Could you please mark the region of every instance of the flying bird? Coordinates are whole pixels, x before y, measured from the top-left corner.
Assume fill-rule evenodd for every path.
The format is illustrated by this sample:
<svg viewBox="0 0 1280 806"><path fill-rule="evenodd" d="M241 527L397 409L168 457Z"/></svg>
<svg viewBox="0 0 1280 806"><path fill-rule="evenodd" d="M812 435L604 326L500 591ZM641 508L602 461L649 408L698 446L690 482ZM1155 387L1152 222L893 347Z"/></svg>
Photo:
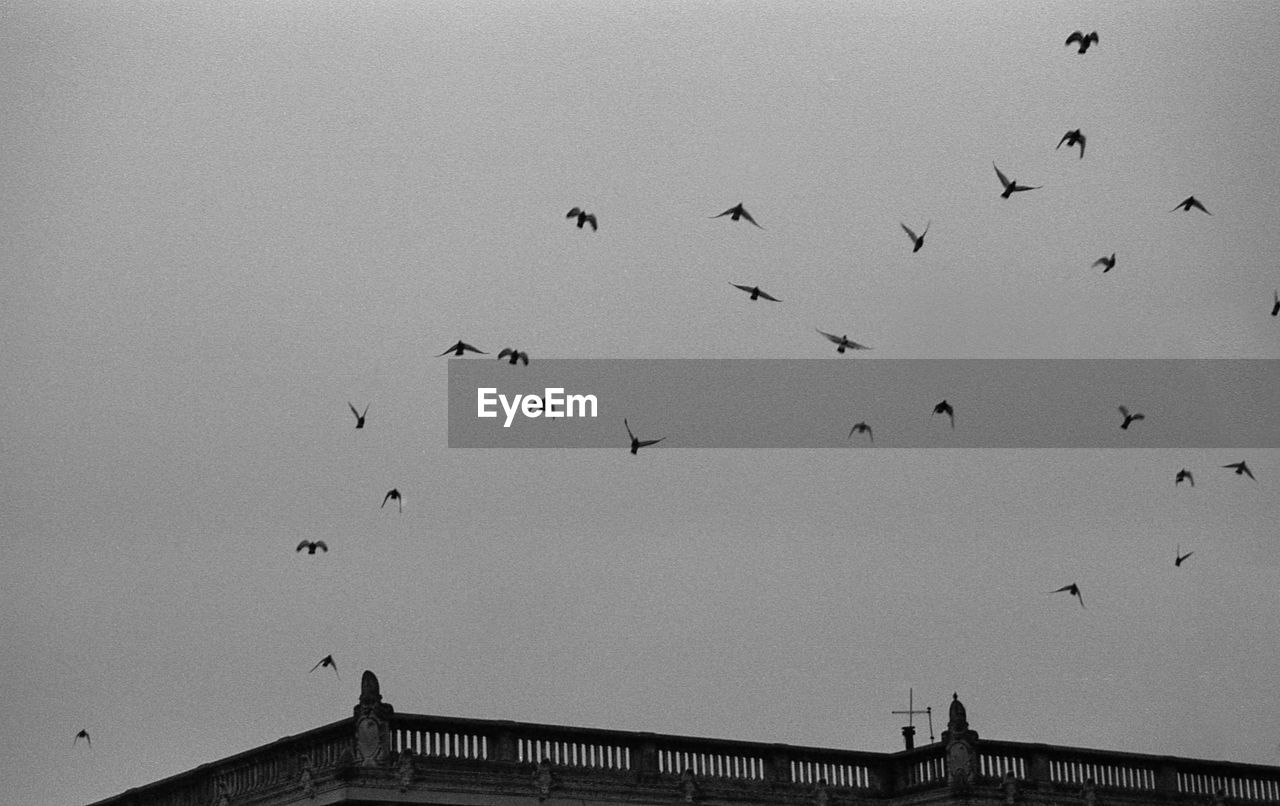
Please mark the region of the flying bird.
<svg viewBox="0 0 1280 806"><path fill-rule="evenodd" d="M900 222L901 226L913 243L913 253L918 252L922 247L924 243L924 238L932 221L928 222L924 231L917 236L915 232L904 223Z"/></svg>
<svg viewBox="0 0 1280 806"><path fill-rule="evenodd" d="M624 418L624 424L631 440L630 451L632 455L636 455L640 448L656 444L664 440L666 437L653 440L640 440L632 433L626 418Z"/></svg>
<svg viewBox="0 0 1280 806"><path fill-rule="evenodd" d="M1070 35L1065 42L1065 46L1069 46L1074 42L1079 44L1078 54L1085 54L1090 45L1099 41L1098 33L1095 31L1085 36L1082 31L1077 30Z"/></svg>
<svg viewBox="0 0 1280 806"><path fill-rule="evenodd" d="M1273 317L1280 315L1280 291L1276 291L1274 294L1274 304L1271 313Z"/></svg>
<svg viewBox="0 0 1280 806"><path fill-rule="evenodd" d="M837 352L843 354L847 349L862 350L872 349L869 347L849 340L846 335L839 336L819 330L816 331L837 345Z"/></svg>
<svg viewBox="0 0 1280 806"><path fill-rule="evenodd" d="M732 221L737 221L743 219L751 223L759 228L763 229L745 209L742 202L720 214L710 217L713 218L722 217L726 215L730 215Z"/></svg>
<svg viewBox="0 0 1280 806"><path fill-rule="evenodd" d="M1076 145L1080 145L1080 158L1083 158L1086 142L1086 138L1079 129L1067 131L1063 136L1055 150L1065 143L1068 147Z"/></svg>
<svg viewBox="0 0 1280 806"><path fill-rule="evenodd" d="M529 357L527 353L522 351L518 351L513 348L504 348L497 357L499 361L505 357L510 357L509 364L516 365L517 361L521 361L527 366L529 362Z"/></svg>
<svg viewBox="0 0 1280 806"><path fill-rule="evenodd" d="M1040 188L1044 186L1028 186L1020 185L1014 180L1010 180L997 168L993 161L993 166L1004 188L1001 197L1007 199L1015 192L1032 190Z"/></svg>
<svg viewBox="0 0 1280 806"><path fill-rule="evenodd" d="M946 414L950 419L952 428L954 428L954 411L951 405L945 399L933 407L932 414Z"/></svg>
<svg viewBox="0 0 1280 806"><path fill-rule="evenodd" d="M1111 257L1101 257L1092 264L1092 267L1097 267L1099 264L1104 266L1102 273L1106 273L1116 266L1116 254L1112 253Z"/></svg>
<svg viewBox="0 0 1280 806"><path fill-rule="evenodd" d="M1052 592L1068 592L1069 594L1078 598L1082 607L1084 608L1083 599L1078 586L1076 583L1069 584Z"/></svg>
<svg viewBox="0 0 1280 806"><path fill-rule="evenodd" d="M782 301L774 297L763 291L758 286L752 287L734 283L729 283L742 291L752 294L750 298L753 301L761 298L772 301Z"/></svg>
<svg viewBox="0 0 1280 806"><path fill-rule="evenodd" d="M308 554L314 555L318 549L327 553L328 550L327 545L324 541L309 541L303 540L297 545L296 552L301 552L304 548L308 550Z"/></svg>
<svg viewBox="0 0 1280 806"><path fill-rule="evenodd" d="M85 739L89 747L91 747L91 739L89 734L86 729L82 729L76 733L73 742L73 748L81 738Z"/></svg>
<svg viewBox="0 0 1280 806"><path fill-rule="evenodd" d="M451 353L455 356L462 356L467 351L474 352L480 354L488 354L471 345L459 340L456 344L448 348L436 357L441 357Z"/></svg>
<svg viewBox="0 0 1280 806"><path fill-rule="evenodd" d="M594 231L598 230L596 215L587 213L579 208L575 206L566 214L566 218L572 218L577 217L577 227L582 229L585 223L589 223Z"/></svg>
<svg viewBox="0 0 1280 806"><path fill-rule="evenodd" d="M1199 209L1207 214L1213 215L1193 196L1190 196L1169 211L1172 212L1181 209L1185 211L1190 211L1193 207Z"/></svg>
<svg viewBox="0 0 1280 806"><path fill-rule="evenodd" d="M1184 480L1188 481L1193 488L1195 485L1193 475L1189 470L1183 468L1175 475L1175 486Z"/></svg>
<svg viewBox="0 0 1280 806"><path fill-rule="evenodd" d="M403 511L402 497L398 488L394 488L387 492L380 508L384 507L388 500L393 500L397 501L400 513Z"/></svg>
<svg viewBox="0 0 1280 806"><path fill-rule="evenodd" d="M336 664L331 654L327 655L312 668L309 673L314 672L317 668L324 667L329 667L333 669L336 675L340 676L336 667Z"/></svg>
<svg viewBox="0 0 1280 806"><path fill-rule="evenodd" d="M349 401L349 407L357 420L355 428L358 429L363 429L365 422L365 417L369 406L366 405L364 413L358 412L356 408Z"/></svg>
<svg viewBox="0 0 1280 806"><path fill-rule="evenodd" d="M1120 427L1123 430L1127 430L1132 422L1145 419L1144 415L1140 413L1131 414L1126 406L1119 406L1118 408L1124 419Z"/></svg>
<svg viewBox="0 0 1280 806"><path fill-rule="evenodd" d="M1236 475L1247 475L1251 479L1256 480L1252 473L1245 462L1243 461L1237 463L1221 466L1224 468L1234 469Z"/></svg>
<svg viewBox="0 0 1280 806"><path fill-rule="evenodd" d="M1175 567L1180 567L1183 561L1192 555L1194 551L1189 552L1185 554L1180 554L1180 546L1178 546L1175 555Z"/></svg>
<svg viewBox="0 0 1280 806"><path fill-rule="evenodd" d="M849 433L848 439L851 439L854 433L866 433L873 444L874 439L871 427L864 421L853 425Z"/></svg>

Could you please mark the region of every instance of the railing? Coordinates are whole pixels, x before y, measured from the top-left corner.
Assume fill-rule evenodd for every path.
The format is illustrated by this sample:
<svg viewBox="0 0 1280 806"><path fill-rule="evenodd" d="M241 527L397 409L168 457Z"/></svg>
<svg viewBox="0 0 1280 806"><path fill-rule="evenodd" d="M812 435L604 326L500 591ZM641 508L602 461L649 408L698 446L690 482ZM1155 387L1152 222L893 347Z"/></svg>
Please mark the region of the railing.
<svg viewBox="0 0 1280 806"><path fill-rule="evenodd" d="M644 801L644 788L658 786L664 804L687 769L700 787L767 787L771 798L796 798L796 804L809 804L816 786L856 791L859 797L885 798L949 785L947 763L940 743L894 753L875 753L490 720L476 720L394 713L390 716L389 749L396 754L411 753L428 761L419 766L421 786L430 786L430 771L485 769L526 785L537 764L548 759L560 787L582 778L596 791L608 782L633 801ZM994 797L1006 775L1029 786L1078 794L1090 785L1133 803L1160 801L1208 806L1208 799L1280 803L1280 768L1046 745L978 740L974 785L990 787ZM223 791L235 802L240 794L269 792L273 788L297 789L305 765L316 781L331 780L351 758L355 734L354 720L346 719L119 795L94 806L210 806Z"/></svg>

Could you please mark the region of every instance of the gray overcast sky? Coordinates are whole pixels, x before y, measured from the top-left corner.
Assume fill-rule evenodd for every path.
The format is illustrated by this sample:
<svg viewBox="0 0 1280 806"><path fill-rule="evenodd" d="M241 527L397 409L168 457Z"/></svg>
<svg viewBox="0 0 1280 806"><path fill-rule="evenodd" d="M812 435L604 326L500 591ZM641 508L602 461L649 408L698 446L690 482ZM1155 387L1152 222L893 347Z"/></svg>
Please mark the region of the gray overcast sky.
<svg viewBox="0 0 1280 806"><path fill-rule="evenodd" d="M398 710L895 751L908 686L937 711L958 690L983 737L1280 763L1280 495L1280 453L1274 450L646 451L607 450L471 451L446 448L446 346L461 338L491 352L513 345L539 358L1280 358L1280 320L1267 315L1280 278L1280 85L1275 81L1280 22L1273 3L569 3L7 2L0 6L0 323L4 465L0 473L0 670L9 728L0 732L0 776L17 802L85 803L350 714L360 669L375 669ZM873 354L838 357L815 327L873 345ZM679 411L638 413L645 435L677 430ZM1073 29L1098 30L1102 40L1083 57L1062 43ZM1038 190L1002 200L992 164ZM741 201L765 229L709 217ZM563 215L577 205L598 215L600 232L579 231ZM727 283L759 284L785 301L754 304ZM1075 127L1088 135L1087 152L1053 146ZM915 255L899 223L932 229ZM404 492L404 515L377 506L392 486ZM295 555L302 537L327 541L328 555ZM1213 213L1168 211L1192 193ZM1089 607L1049 590L1078 581ZM343 676L306 670L332 652ZM1256 483L1218 468L1245 458ZM1104 276L1092 261L1115 251L1118 266ZM1195 489L1172 484L1182 466L1196 473ZM371 409L358 433L346 402ZM1197 554L1175 570L1175 547Z"/></svg>

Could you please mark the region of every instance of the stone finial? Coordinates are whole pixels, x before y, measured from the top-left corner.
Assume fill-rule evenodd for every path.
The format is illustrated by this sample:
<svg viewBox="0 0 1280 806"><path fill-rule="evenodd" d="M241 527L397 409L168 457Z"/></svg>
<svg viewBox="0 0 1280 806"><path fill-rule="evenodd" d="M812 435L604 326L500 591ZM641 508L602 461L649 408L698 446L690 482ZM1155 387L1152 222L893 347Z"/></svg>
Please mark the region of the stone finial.
<svg viewBox="0 0 1280 806"><path fill-rule="evenodd" d="M355 764L362 767L381 766L389 763L389 752L390 718L394 710L392 706L382 701L377 678L371 671L366 670L362 676L359 704L354 708L355 732L353 759Z"/></svg>
<svg viewBox="0 0 1280 806"><path fill-rule="evenodd" d="M698 797L698 788L692 769L686 768L681 774L679 787L684 803L694 803Z"/></svg>
<svg viewBox="0 0 1280 806"><path fill-rule="evenodd" d="M948 729L954 733L961 733L968 730L968 726L965 707L958 699L958 693L953 693L953 699L950 705Z"/></svg>
<svg viewBox="0 0 1280 806"><path fill-rule="evenodd" d="M533 774L533 782L538 794L539 801L545 801L549 796L553 783L552 764L549 758L544 757L539 763Z"/></svg>
<svg viewBox="0 0 1280 806"><path fill-rule="evenodd" d="M1003 776L1002 787L1004 794L1004 799L1006 806L1014 806L1017 798L1017 783L1015 775L1012 771L1006 771Z"/></svg>
<svg viewBox="0 0 1280 806"><path fill-rule="evenodd" d="M978 733L969 728L964 705L959 701L957 693L953 693L953 699L950 706L948 729L942 733L941 739L946 755L949 783L953 790L962 793L967 791L972 785L976 777L977 749Z"/></svg>

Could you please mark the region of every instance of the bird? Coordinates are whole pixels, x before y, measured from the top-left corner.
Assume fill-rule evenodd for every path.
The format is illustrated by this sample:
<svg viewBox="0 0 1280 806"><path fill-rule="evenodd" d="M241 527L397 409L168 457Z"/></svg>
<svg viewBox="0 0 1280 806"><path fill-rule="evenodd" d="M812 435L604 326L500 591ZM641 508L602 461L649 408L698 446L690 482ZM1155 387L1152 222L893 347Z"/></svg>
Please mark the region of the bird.
<svg viewBox="0 0 1280 806"><path fill-rule="evenodd" d="M900 222L901 226L913 243L913 253L918 252L923 246L925 234L926 234L932 221L928 222L924 231L917 236L915 232L904 223Z"/></svg>
<svg viewBox="0 0 1280 806"><path fill-rule="evenodd" d="M1075 42L1079 43L1078 54L1085 54L1091 44L1099 42L1099 37L1096 31L1092 32L1085 36L1082 31L1077 30L1070 35L1064 44L1068 46Z"/></svg>
<svg viewBox="0 0 1280 806"><path fill-rule="evenodd" d="M510 356L509 364L516 365L518 360L523 362L527 367L529 361L529 357L527 353L513 348L505 348L498 354L498 360Z"/></svg>
<svg viewBox="0 0 1280 806"><path fill-rule="evenodd" d="M587 213L579 208L575 206L566 214L566 218L572 218L577 217L577 227L582 229L585 223L589 223L594 231L598 230L596 215Z"/></svg>
<svg viewBox="0 0 1280 806"><path fill-rule="evenodd" d="M1189 211L1194 207L1199 209L1207 214L1212 215L1194 196L1190 196L1170 210L1170 212L1176 211L1180 208L1185 211Z"/></svg>
<svg viewBox="0 0 1280 806"><path fill-rule="evenodd" d="M1120 427L1123 430L1127 430L1132 422L1145 419L1144 415L1140 413L1131 414L1126 406L1119 406L1118 408L1124 419Z"/></svg>
<svg viewBox="0 0 1280 806"><path fill-rule="evenodd" d="M1002 198L1008 198L1015 192L1032 190L1040 188L1044 186L1025 186L1017 184L1016 180L1009 180L993 163L997 174L1004 188L1004 192L1001 195Z"/></svg>
<svg viewBox="0 0 1280 806"><path fill-rule="evenodd" d="M731 215L731 220L736 221L743 219L751 223L759 228L763 229L745 209L742 202L720 214L710 217L713 218L722 217L726 215Z"/></svg>
<svg viewBox="0 0 1280 806"><path fill-rule="evenodd" d="M369 407L367 404L363 413L358 412L356 408L349 401L349 407L357 420L355 428L358 429L363 429L365 422L365 416Z"/></svg>
<svg viewBox="0 0 1280 806"><path fill-rule="evenodd" d="M1058 589L1052 592L1067 592L1078 598L1082 607L1084 608L1083 599L1078 586L1075 582Z"/></svg>
<svg viewBox="0 0 1280 806"><path fill-rule="evenodd" d="M640 448L656 444L664 440L666 437L653 440L640 440L634 436L629 427L629 424L626 418L624 418L624 424L631 440L630 451L632 455L637 455Z"/></svg>
<svg viewBox="0 0 1280 806"><path fill-rule="evenodd" d="M331 654L321 659L309 672L314 672L317 668L324 667L329 667L333 669L336 675L340 676L336 667L336 664Z"/></svg>
<svg viewBox="0 0 1280 806"><path fill-rule="evenodd" d="M951 426L954 429L954 411L951 405L944 399L935 406L932 411L932 414L946 414L950 418Z"/></svg>
<svg viewBox="0 0 1280 806"><path fill-rule="evenodd" d="M761 298L772 301L782 301L761 290L758 286L752 287L734 283L729 283L742 291L752 294L750 298L753 301Z"/></svg>
<svg viewBox="0 0 1280 806"><path fill-rule="evenodd" d="M1101 257L1092 264L1092 268L1100 265L1104 266L1102 273L1106 273L1114 267L1116 263L1116 254L1112 253L1111 257Z"/></svg>
<svg viewBox="0 0 1280 806"><path fill-rule="evenodd" d="M388 500L393 500L397 501L401 514L403 510L402 497L398 488L394 488L387 492L380 508L384 507Z"/></svg>
<svg viewBox="0 0 1280 806"><path fill-rule="evenodd" d="M89 734L86 729L82 729L76 733L72 743L74 747L82 737L87 743L91 748L91 739Z"/></svg>
<svg viewBox="0 0 1280 806"><path fill-rule="evenodd" d="M1280 314L1280 291L1276 291L1274 294L1274 302L1271 314L1274 317Z"/></svg>
<svg viewBox="0 0 1280 806"><path fill-rule="evenodd" d="M305 547L308 551L308 554L314 555L318 549L327 553L328 550L327 545L324 541L311 541L303 540L297 545L296 552L301 552Z"/></svg>
<svg viewBox="0 0 1280 806"><path fill-rule="evenodd" d="M1183 561L1192 555L1194 551L1189 552L1185 554L1180 554L1180 546L1178 546L1175 555L1175 567L1180 567Z"/></svg>
<svg viewBox="0 0 1280 806"><path fill-rule="evenodd" d="M1188 481L1193 488L1195 485L1193 475L1189 470L1183 468L1175 475L1175 486L1184 480Z"/></svg>
<svg viewBox="0 0 1280 806"><path fill-rule="evenodd" d="M837 352L843 354L847 349L862 350L873 349L848 339L847 335L838 336L819 330L816 331L837 345Z"/></svg>
<svg viewBox="0 0 1280 806"><path fill-rule="evenodd" d="M853 424L848 437L851 439L854 433L866 433L873 444L874 439L871 427L864 421Z"/></svg>
<svg viewBox="0 0 1280 806"><path fill-rule="evenodd" d="M1064 143L1069 146L1080 145L1080 158L1083 158L1086 142L1086 138L1078 128L1065 133L1056 148L1060 148Z"/></svg>
<svg viewBox="0 0 1280 806"><path fill-rule="evenodd" d="M456 344L450 347L436 357L441 357L451 353L455 356L462 356L467 351L483 354L487 354L486 352L478 349L471 345L459 340Z"/></svg>
<svg viewBox="0 0 1280 806"><path fill-rule="evenodd" d="M1221 466L1224 468L1234 469L1236 475L1247 475L1251 479L1256 480L1245 461L1240 461L1240 462Z"/></svg>

